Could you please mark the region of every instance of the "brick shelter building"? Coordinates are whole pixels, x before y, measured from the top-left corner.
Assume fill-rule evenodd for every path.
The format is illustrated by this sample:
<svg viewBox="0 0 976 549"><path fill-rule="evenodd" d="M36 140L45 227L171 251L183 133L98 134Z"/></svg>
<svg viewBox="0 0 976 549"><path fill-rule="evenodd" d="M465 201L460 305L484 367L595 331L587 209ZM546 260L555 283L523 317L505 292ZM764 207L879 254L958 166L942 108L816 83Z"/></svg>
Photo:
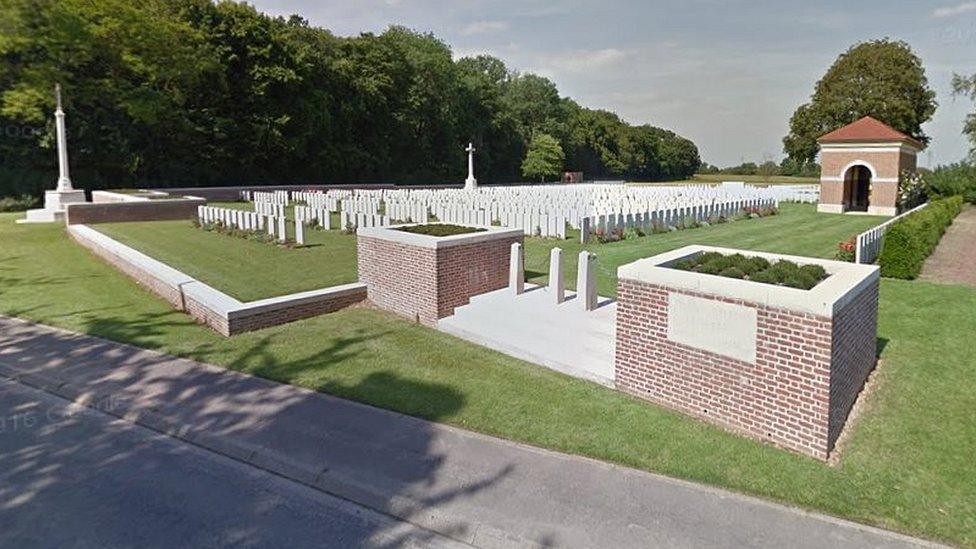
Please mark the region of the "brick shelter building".
<svg viewBox="0 0 976 549"><path fill-rule="evenodd" d="M818 211L831 213L862 212L879 215L897 215L897 209L899 176L904 172L916 170L918 153L925 148L923 143L871 117L867 116L848 125L827 134L819 138L821 161L821 190Z"/></svg>

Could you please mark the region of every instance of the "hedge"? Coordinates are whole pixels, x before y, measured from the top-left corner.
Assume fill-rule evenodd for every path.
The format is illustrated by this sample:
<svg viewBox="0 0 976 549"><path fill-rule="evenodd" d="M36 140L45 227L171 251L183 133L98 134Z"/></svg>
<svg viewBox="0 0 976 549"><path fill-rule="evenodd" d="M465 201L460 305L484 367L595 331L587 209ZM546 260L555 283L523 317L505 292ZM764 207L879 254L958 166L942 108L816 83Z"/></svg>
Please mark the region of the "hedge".
<svg viewBox="0 0 976 549"><path fill-rule="evenodd" d="M963 199L960 195L949 198L934 200L927 207L892 224L885 234L879 261L882 276L891 278L914 279L920 274L924 261L934 250L947 228L962 209Z"/></svg>

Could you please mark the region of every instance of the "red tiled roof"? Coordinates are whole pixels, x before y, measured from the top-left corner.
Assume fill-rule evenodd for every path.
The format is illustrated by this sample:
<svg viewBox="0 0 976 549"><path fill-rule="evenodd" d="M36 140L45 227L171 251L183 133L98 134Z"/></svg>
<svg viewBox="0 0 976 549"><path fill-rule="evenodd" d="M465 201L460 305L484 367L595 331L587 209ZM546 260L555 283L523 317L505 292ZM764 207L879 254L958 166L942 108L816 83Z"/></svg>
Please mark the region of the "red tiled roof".
<svg viewBox="0 0 976 549"><path fill-rule="evenodd" d="M925 145L913 138L870 116L866 116L848 125L828 133L818 139L818 143L870 142L875 141L894 141L908 143L920 149Z"/></svg>

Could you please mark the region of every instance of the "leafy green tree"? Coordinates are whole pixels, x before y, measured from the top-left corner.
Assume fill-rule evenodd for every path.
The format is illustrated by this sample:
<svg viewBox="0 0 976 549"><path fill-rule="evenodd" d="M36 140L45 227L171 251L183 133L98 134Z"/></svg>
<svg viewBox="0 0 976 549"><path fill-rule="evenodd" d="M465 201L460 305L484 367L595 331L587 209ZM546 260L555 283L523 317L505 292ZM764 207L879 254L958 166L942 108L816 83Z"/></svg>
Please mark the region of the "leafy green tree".
<svg viewBox="0 0 976 549"><path fill-rule="evenodd" d="M788 156L798 162L813 161L818 151L816 138L867 115L871 116L927 144L928 138L921 129L922 124L931 119L936 109L935 92L930 89L921 61L905 42L882 39L857 44L841 54L822 79L817 82L810 102L800 106L790 119L790 133L783 139L784 149Z"/></svg>
<svg viewBox="0 0 976 549"><path fill-rule="evenodd" d="M954 74L952 82L953 94L957 96L966 96L975 101L976 101L976 73L968 77L958 74ZM970 159L972 162L976 162L976 111L967 115L963 129L963 134L967 136L971 142Z"/></svg>
<svg viewBox="0 0 976 549"><path fill-rule="evenodd" d="M456 183L465 170L464 142L474 141L479 151L479 179L496 182L518 181L532 136L541 132L550 135L566 153L567 165L596 177L686 178L700 163L695 145L671 132L650 126L632 127L610 112L587 109L560 95L554 83L540 76L510 71L503 62L488 55L454 60L449 47L434 36L393 25L383 33L341 38L298 17L270 17L245 3L207 0L3 0L0 4L0 126L17 137L0 139L0 195L38 194L55 176L53 157L52 85L60 81L65 92L73 173L83 187L265 184L337 181L363 183Z"/></svg>
<svg viewBox="0 0 976 549"><path fill-rule="evenodd" d="M557 176L562 169L565 158L563 150L557 139L547 133L537 132L533 136L521 167L523 176L530 179L539 178L542 183L547 176Z"/></svg>

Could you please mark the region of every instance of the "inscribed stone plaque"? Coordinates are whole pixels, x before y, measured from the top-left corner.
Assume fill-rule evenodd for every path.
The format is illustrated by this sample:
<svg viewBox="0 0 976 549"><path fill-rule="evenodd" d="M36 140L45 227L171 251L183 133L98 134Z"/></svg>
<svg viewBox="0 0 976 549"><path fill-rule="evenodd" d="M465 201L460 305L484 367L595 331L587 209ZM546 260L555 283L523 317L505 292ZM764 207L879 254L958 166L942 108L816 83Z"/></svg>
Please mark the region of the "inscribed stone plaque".
<svg viewBox="0 0 976 549"><path fill-rule="evenodd" d="M668 310L668 338L672 341L750 363L755 363L756 355L757 314L754 308L676 293L670 293L669 297Z"/></svg>

